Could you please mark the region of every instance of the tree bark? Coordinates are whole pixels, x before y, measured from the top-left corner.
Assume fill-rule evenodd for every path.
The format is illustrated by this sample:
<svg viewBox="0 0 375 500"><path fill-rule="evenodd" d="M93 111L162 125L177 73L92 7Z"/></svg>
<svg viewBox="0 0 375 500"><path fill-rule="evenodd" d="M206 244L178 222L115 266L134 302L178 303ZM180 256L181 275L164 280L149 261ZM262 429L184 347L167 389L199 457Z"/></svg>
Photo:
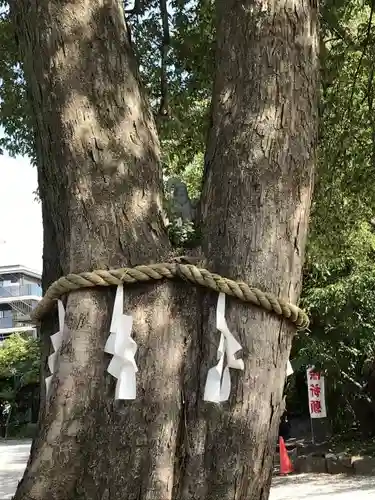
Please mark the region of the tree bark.
<svg viewBox="0 0 375 500"><path fill-rule="evenodd" d="M41 413L40 433L14 500L264 500L268 495L272 458L282 404L282 393L293 328L272 315L228 299L227 317L230 328L244 347L245 372L233 373L231 401L217 406L202 401L206 372L214 363L219 339L213 322L217 296L181 283L164 283L126 288L125 311L134 316L134 336L138 344L137 400L114 405L114 382L106 372L109 359L103 352L113 300L113 291L93 290L70 293L66 306L66 328L52 394ZM162 220L159 150L154 124L142 92L120 2L113 0L42 0L35 2L11 0L11 11L22 50L35 120L39 183L45 231L44 289L61 274L168 259L170 248ZM217 0L218 40L210 138L208 143L202 205L203 250L211 270L248 282L293 301L298 298L311 192L316 131L317 7L309 0ZM53 331L51 319L43 324L46 340ZM203 305L201 316L196 313L197 298Z"/></svg>
<svg viewBox="0 0 375 500"><path fill-rule="evenodd" d="M303 260L312 191L317 130L318 50L318 15L315 0L217 0L217 34L216 73L213 90L212 121L205 161L205 174L201 208L202 218L203 250L209 268L223 275L248 282L293 302L299 299ZM229 299L227 311L228 325L244 347L245 373L232 373L234 384L230 402L208 414L202 401L188 409L189 421L195 421L190 441L196 453L186 459L185 481L182 486L184 500L193 499L220 500L224 499L259 500L268 498L271 476L272 460L283 403L282 393L286 375L286 367L294 331L288 323L260 310ZM214 320L213 298L206 298L203 320L203 359L213 359L219 335L208 327Z"/></svg>
<svg viewBox="0 0 375 500"><path fill-rule="evenodd" d="M168 260L171 250L162 219L162 176L159 163L159 145L152 116L143 93L120 2L115 0L32 1L11 0L11 13L22 53L33 111L39 182L44 224L44 290L55 278L67 273ZM194 328L176 309L179 301L184 301L189 312L194 309L194 289L169 282L126 289L125 310L134 317L133 335L138 343L138 394L136 400L124 404L114 403L114 381L106 371L110 357L104 353L113 301L113 290L94 289L70 294L66 306L66 327L52 392L40 414L40 434L34 443L29 464L15 496L15 500L133 500L166 500L172 498L173 472L182 412L180 382L185 356ZM48 319L42 325L43 338L48 342L57 325Z"/></svg>

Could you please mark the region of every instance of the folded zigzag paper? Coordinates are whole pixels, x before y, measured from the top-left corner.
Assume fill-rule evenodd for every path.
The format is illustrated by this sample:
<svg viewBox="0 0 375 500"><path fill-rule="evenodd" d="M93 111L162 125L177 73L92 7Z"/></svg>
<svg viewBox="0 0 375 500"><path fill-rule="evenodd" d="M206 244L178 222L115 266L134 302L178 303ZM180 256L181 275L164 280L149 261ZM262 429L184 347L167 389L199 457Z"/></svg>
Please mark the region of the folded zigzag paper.
<svg viewBox="0 0 375 500"><path fill-rule="evenodd" d="M123 314L123 286L119 285L117 288L110 329L110 333L105 346L105 352L113 355L107 369L110 374L117 379L115 395L115 399L122 400L132 400L136 398L136 372L138 371L135 359L135 354L137 350L137 344L131 337L133 320L131 316Z"/></svg>
<svg viewBox="0 0 375 500"><path fill-rule="evenodd" d="M293 370L292 366L290 362L290 360L288 360L287 365L287 377L293 374L294 371Z"/></svg>
<svg viewBox="0 0 375 500"><path fill-rule="evenodd" d="M244 363L242 359L236 358L235 354L242 349L241 345L235 338L229 330L225 317L225 302L226 298L224 293L220 293L218 299L216 314L216 327L221 332L217 356L218 361L217 365L210 369L207 376L204 394L204 400L217 403L227 401L229 398L231 387L231 381L229 368L244 370ZM226 365L224 369L224 359L226 357Z"/></svg>
<svg viewBox="0 0 375 500"><path fill-rule="evenodd" d="M118 286L117 288L109 335L105 347L105 352L113 355L107 369L110 374L117 379L115 399L122 400L132 400L136 398L136 374L138 370L135 360L137 345L131 336L133 321L132 316L123 314L123 286ZM208 371L203 400L211 402L223 402L229 399L231 388L231 381L229 368L244 370L244 361L240 358L236 358L236 353L242 350L242 346L235 338L229 329L225 317L225 294L220 293L218 298L216 314L216 327L221 332L217 355L218 363ZM51 382L56 369L56 363L63 337L65 311L62 302L58 300L59 331L51 336L51 341L54 351L48 358L48 364L51 375L45 379L47 396L50 390ZM287 368L287 377L294 372L288 359ZM226 367L223 366L226 357Z"/></svg>
<svg viewBox="0 0 375 500"><path fill-rule="evenodd" d="M51 375L45 379L46 390L47 397L50 391L51 382L56 369L56 363L60 348L62 343L63 335L64 324L65 314L65 310L62 302L58 299L58 313L59 327L59 331L50 337L54 352L48 357L48 365Z"/></svg>

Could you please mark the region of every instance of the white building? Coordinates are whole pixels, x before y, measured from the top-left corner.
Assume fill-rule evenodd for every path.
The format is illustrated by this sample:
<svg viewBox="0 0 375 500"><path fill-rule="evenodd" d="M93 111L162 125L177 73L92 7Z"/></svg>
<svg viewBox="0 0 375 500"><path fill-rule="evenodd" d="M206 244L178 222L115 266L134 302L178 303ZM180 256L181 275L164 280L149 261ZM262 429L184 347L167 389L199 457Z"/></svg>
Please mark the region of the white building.
<svg viewBox="0 0 375 500"><path fill-rule="evenodd" d="M12 334L18 332L25 332L36 336L36 328L31 321L30 314L42 297L41 279L41 275L37 272L20 265L12 266L0 266L0 342Z"/></svg>

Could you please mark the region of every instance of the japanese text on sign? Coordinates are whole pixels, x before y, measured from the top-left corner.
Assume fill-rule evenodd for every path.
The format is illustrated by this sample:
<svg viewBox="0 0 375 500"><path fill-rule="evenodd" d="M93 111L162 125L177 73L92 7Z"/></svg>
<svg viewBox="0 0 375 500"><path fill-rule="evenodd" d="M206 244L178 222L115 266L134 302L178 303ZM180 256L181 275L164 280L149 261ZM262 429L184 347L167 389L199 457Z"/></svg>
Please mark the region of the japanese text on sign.
<svg viewBox="0 0 375 500"><path fill-rule="evenodd" d="M327 416L326 411L325 401L324 380L324 375L323 377L319 371L315 371L314 367L309 367L307 370L307 384L308 388L309 408L311 418L324 418Z"/></svg>

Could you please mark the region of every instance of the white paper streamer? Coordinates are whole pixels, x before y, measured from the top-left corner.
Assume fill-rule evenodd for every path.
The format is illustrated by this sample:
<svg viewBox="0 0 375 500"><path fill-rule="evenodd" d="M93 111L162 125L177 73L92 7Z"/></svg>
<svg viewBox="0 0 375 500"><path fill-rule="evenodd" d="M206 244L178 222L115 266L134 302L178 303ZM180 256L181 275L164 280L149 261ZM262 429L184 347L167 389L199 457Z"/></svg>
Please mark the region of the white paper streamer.
<svg viewBox="0 0 375 500"><path fill-rule="evenodd" d="M117 288L110 329L110 333L105 346L105 352L114 355L108 366L107 370L111 375L117 379L115 395L115 399L122 400L134 400L136 397L136 373L138 370L134 357L137 350L137 344L131 337L132 326L133 322L132 316L123 314L123 286L118 286Z"/></svg>
<svg viewBox="0 0 375 500"><path fill-rule="evenodd" d="M290 360L288 360L287 365L287 377L293 374L294 372L292 366L290 362Z"/></svg>
<svg viewBox="0 0 375 500"><path fill-rule="evenodd" d="M48 365L51 375L45 379L46 391L47 397L50 390L52 379L56 369L56 362L62 342L64 325L65 311L63 304L59 299L58 302L58 313L59 327L59 331L50 337L54 352L48 357Z"/></svg>
<svg viewBox="0 0 375 500"><path fill-rule="evenodd" d="M235 354L243 348L229 330L225 317L225 293L220 293L218 299L216 314L216 327L221 333L217 354L218 364L209 370L207 376L204 394L204 400L211 402L219 402L228 401L231 388L231 382L229 368L244 370L244 363L242 359L236 359ZM225 355L227 364L224 369L224 359Z"/></svg>

